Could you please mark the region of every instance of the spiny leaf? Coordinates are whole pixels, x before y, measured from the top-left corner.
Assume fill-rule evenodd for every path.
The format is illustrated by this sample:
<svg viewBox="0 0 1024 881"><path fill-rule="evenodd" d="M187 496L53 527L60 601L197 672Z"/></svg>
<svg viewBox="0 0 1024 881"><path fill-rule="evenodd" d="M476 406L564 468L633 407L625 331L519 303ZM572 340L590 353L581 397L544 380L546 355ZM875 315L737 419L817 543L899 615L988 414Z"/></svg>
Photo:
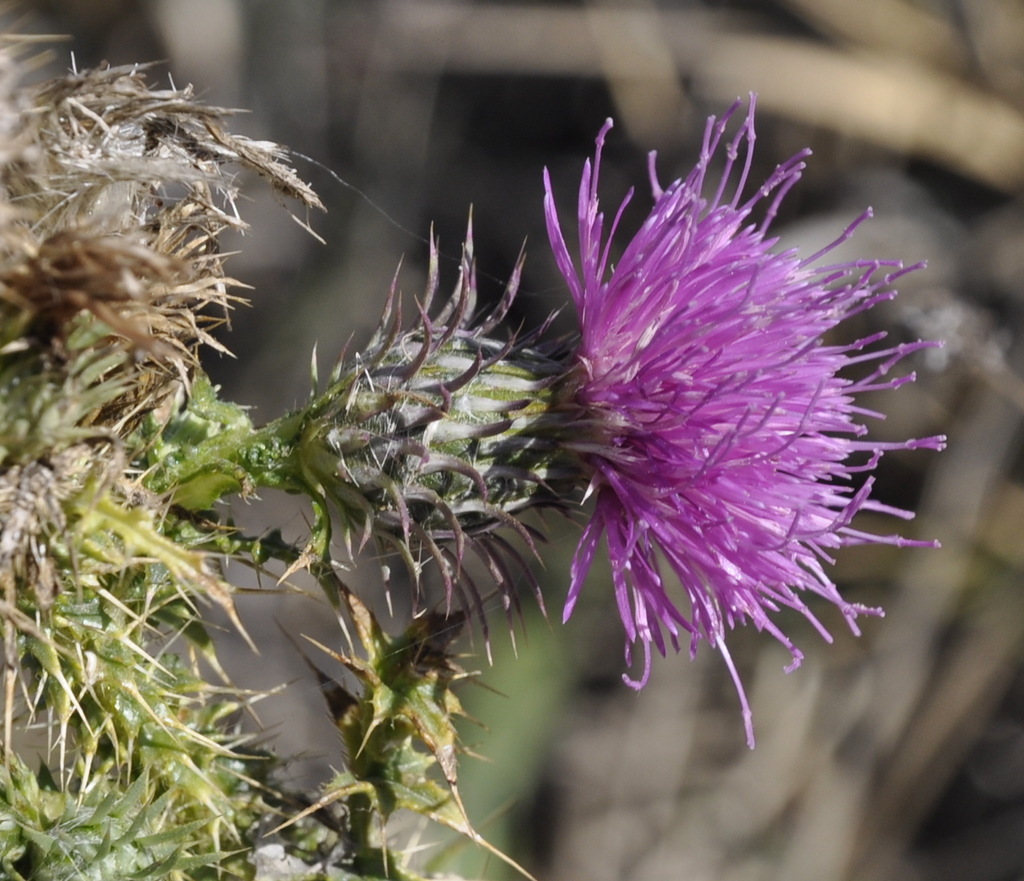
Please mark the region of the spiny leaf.
<svg viewBox="0 0 1024 881"><path fill-rule="evenodd" d="M255 653L257 649L238 618L231 595L231 590L224 582L205 571L206 560L203 554L183 548L162 535L149 511L142 508L131 508L120 505L107 493L101 492L87 504L81 504L76 511L79 516L78 529L83 538L100 533L113 533L122 542L123 551L108 551L110 562L125 566L147 561L157 562L165 566L174 578L182 582L198 586L222 607ZM99 553L104 553L104 548L93 539L91 546Z"/></svg>
<svg viewBox="0 0 1024 881"><path fill-rule="evenodd" d="M286 826L336 801L348 801L352 814L369 809L379 814L381 827L394 812L406 809L454 830L508 863L529 879L530 874L483 839L471 825L458 792L456 759L458 739L453 717L462 714L462 707L450 687L468 675L454 663L449 650L462 621L428 614L414 620L404 633L392 638L385 633L369 608L339 581L339 592L365 653L365 658L336 652L307 637L309 641L345 666L362 684L362 693L357 697L344 690L345 700L336 702L334 717L348 750L348 769L328 783L320 800L282 826ZM444 785L432 773L435 765L441 769ZM328 678L318 672L321 682Z"/></svg>

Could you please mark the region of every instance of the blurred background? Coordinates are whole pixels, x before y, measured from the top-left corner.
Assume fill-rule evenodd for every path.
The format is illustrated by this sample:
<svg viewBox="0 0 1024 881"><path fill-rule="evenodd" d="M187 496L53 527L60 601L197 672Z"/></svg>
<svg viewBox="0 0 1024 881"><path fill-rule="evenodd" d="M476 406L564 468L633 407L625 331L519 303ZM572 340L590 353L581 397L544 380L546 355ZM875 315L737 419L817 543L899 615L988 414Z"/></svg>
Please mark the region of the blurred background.
<svg viewBox="0 0 1024 881"><path fill-rule="evenodd" d="M943 338L947 347L916 358L917 384L873 403L891 414L876 436L892 439L948 432L946 453L889 454L879 470L879 496L920 513L905 533L942 540L942 551L860 548L841 553L836 575L849 599L887 608L853 639L835 609L811 604L836 637L829 647L796 615L780 619L808 656L798 672L783 673L788 657L767 635L741 628L729 641L752 700L758 745L747 751L736 696L721 660L713 651L657 661L649 686L639 696L621 684L622 638L606 575L595 571L584 603L567 627L558 623L578 527L557 526L540 571L552 619L545 621L525 598L528 621L515 656L496 616L493 667L481 660L479 635L465 661L492 690L470 686L463 698L485 727L466 725L465 742L488 760L463 759L463 794L482 832L545 881L846 881L1009 881L1024 878L1024 432L1024 2L1020 0L565 0L525 3L502 0L40 0L21 3L25 30L71 35L54 50L51 70L157 60L153 81L192 85L208 104L245 108L233 130L287 145L329 209L309 221L326 244L311 238L256 181L245 181L247 233L228 269L251 289L252 308L236 311L228 344L239 357L207 363L226 394L269 420L305 397L313 344L326 366L349 340L365 341L399 261L405 291L422 288L428 229L437 229L450 283L471 205L483 292L495 296L525 240L528 257L513 323L533 326L568 300L545 244L540 169L550 168L563 207L572 207L581 167L606 116L617 120L606 153L601 187L610 206L635 183L633 227L647 205L645 152L657 148L662 181L685 175L696 159L705 119L753 90L759 94L757 178L805 145L816 154L778 219L783 239L811 254L870 204L876 215L842 254L930 263L904 280L900 298L864 319L898 338ZM341 763L340 745L305 663L281 631L340 644L325 605L238 572L239 582L258 590L241 611L263 653L256 659L224 628L227 663L240 686L286 686L258 707L270 743L294 760L291 783L313 785ZM306 529L302 506L269 495L235 512L253 530L284 521L294 536ZM468 851L446 853L437 870L503 879L507 868ZM893 523L862 524L887 534Z"/></svg>

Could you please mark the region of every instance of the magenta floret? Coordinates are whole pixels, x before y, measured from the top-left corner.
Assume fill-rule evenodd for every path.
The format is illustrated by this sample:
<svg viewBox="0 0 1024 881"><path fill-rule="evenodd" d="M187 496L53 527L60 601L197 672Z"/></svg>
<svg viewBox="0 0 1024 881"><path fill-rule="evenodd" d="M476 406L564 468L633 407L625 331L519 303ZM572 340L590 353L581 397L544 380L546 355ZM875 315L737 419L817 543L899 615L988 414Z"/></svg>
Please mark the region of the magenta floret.
<svg viewBox="0 0 1024 881"><path fill-rule="evenodd" d="M886 444L868 439L862 417L881 415L856 404L860 392L897 388L914 376L887 377L890 367L930 342L881 347L882 332L846 345L826 345L822 338L845 319L896 295L891 284L914 267L880 260L821 265L821 260L871 215L866 211L833 243L808 259L778 247L768 231L782 198L801 176L808 150L783 163L752 195L745 195L754 150L754 99L744 120L730 141L726 129L741 104L708 123L699 162L689 176L662 189L649 162L654 207L613 268L608 254L630 191L606 232L597 193L601 154L610 119L598 134L595 158L584 165L578 205L580 263L571 257L556 214L550 179L545 171L545 213L553 254L574 298L579 320L577 403L586 415L578 451L592 470L591 490L597 506L576 551L564 618L572 613L602 538L607 543L618 608L625 629L627 665L638 642L644 654L640 675L625 681L640 689L649 678L652 643L662 655L686 633L692 655L703 638L721 652L737 685L750 743L753 739L748 702L724 641L726 630L747 619L783 643L797 667L803 655L770 618L783 605L800 611L830 640L801 594L813 592L837 605L855 632L857 616L881 611L844 601L826 570L835 548L856 543L934 544L866 533L850 525L858 511L880 511L908 520L913 514L872 500L873 478L854 480L854 474L873 470L885 449L942 448L941 436ZM724 151L725 167L710 196L705 195L711 160ZM876 366L864 379L846 378L846 367L866 361Z"/></svg>

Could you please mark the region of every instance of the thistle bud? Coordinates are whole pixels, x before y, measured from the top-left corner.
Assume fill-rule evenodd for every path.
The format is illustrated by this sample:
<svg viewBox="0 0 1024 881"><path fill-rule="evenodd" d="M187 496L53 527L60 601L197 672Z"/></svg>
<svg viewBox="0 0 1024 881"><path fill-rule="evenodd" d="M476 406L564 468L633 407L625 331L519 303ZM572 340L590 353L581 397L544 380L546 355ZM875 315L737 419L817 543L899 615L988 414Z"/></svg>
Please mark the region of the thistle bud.
<svg viewBox="0 0 1024 881"><path fill-rule="evenodd" d="M379 329L363 353L335 368L326 391L309 406L298 453L303 475L338 513L348 549L361 548L371 539L402 558L418 586L425 561L436 561L450 602L454 593L468 589L469 608L480 607L480 595L463 569L467 548L482 559L507 599L517 570L529 573L522 555L498 530L515 533L532 551L536 534L519 516L530 507L564 507L566 495L586 480L579 457L567 450L572 421L564 352L556 345L535 345L543 329L502 342L492 336L516 296L521 265L517 265L499 303L481 318L476 316L477 289L469 229L455 291L433 317L431 313L438 286L438 251L432 243L427 287L414 325L404 326L401 301L393 284Z"/></svg>

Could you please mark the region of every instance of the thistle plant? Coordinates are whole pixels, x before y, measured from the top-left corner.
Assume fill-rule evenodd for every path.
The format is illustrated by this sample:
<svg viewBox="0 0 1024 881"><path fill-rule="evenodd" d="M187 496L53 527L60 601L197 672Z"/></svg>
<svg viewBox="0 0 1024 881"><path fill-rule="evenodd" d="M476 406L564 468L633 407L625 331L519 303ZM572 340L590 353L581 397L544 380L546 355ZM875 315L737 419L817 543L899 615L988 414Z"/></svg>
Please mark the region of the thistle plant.
<svg viewBox="0 0 1024 881"><path fill-rule="evenodd" d="M613 268L610 256L622 209L606 230L596 191L606 124L579 188L579 258L569 251L548 176L543 206L554 254L580 319L576 338L554 337L548 324L513 335L502 327L519 287L520 260L496 306L479 309L471 227L452 291L446 294L433 242L425 294L410 304L393 284L376 334L359 353L343 354L301 407L259 426L243 406L222 398L201 367L200 348L224 349L215 333L238 298L217 246L221 233L243 227L235 209L237 169L256 172L303 211L322 207L277 146L228 134L225 111L204 106L187 90L154 88L139 67L73 73L32 89L18 88L15 53L0 54L0 618L3 624L3 762L0 771L0 868L8 878L422 878L387 823L399 811L414 812L496 853L474 828L458 792L458 686L471 677L456 660L453 640L464 625L488 634L492 593L515 630L524 582L545 608L531 563L545 534L534 508L572 516L581 502L594 505L571 568L563 617L571 615L602 540L607 547L629 664L637 644L645 657L630 684L640 689L649 678L651 651L706 641L722 654L737 684L751 746L751 714L724 640L727 629L748 618L802 657L771 615L784 605L817 621L808 593L836 604L849 622L875 611L843 600L826 569L835 548L858 542L921 543L866 533L852 521L859 510L911 516L874 499L871 472L886 449L942 448L942 437L883 444L865 437L863 392L896 388L914 376L887 377L894 364L930 343L883 344L881 333L846 344L823 341L836 326L895 294L892 285L908 269L876 260L821 266L822 257L853 234L860 217L834 245L808 258L779 248L768 232L780 200L799 177L806 156L800 153L749 194L754 108L735 126L736 107L708 125L702 155L691 175L662 189L651 171L654 207ZM350 672L354 688L315 670L344 748L344 766L318 793L293 792L274 757L240 734L239 714L261 696L234 689L221 672L204 616L212 601L245 633L217 560L227 557L289 575L307 569L339 618L339 644L318 646ZM298 543L238 531L222 502L269 488L301 494L310 505L310 534ZM392 637L343 577L369 547L383 563L390 593L408 590L412 616ZM708 186L709 165L719 152L727 156L721 180Z"/></svg>
<svg viewBox="0 0 1024 881"><path fill-rule="evenodd" d="M221 129L223 112L197 104L189 91L150 89L140 68L110 68L70 74L31 90L17 87L17 54L7 45L0 54L2 189L0 220L0 614L3 626L3 727L0 793L0 872L7 878L203 877L213 871L250 875L247 831L267 813L265 779L273 763L242 743L235 716L250 698L227 686L204 681L198 659L218 668L212 644L196 613L203 603L216 602L236 620L230 590L203 549L203 527L184 521L167 496L147 488L142 470L154 434L201 378L197 357L200 346L222 347L211 335L235 297L218 253L218 235L239 227L231 165L258 171L279 189L314 207L317 199L280 160L277 148L228 135Z"/></svg>

